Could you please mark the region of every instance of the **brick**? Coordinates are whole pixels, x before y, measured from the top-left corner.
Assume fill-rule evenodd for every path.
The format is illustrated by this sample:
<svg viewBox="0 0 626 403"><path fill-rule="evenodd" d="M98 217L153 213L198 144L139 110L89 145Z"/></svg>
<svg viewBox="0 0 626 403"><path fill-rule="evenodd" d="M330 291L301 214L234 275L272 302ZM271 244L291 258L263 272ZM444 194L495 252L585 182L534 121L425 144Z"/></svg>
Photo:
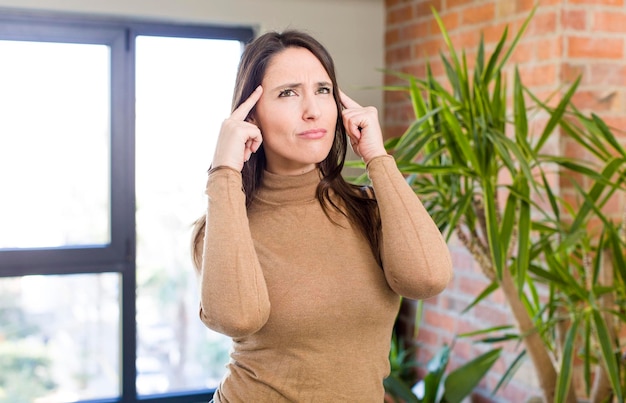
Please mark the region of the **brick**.
<svg viewBox="0 0 626 403"><path fill-rule="evenodd" d="M620 219L623 211L622 206L622 201L621 194L615 194L608 200L607 204L603 207L602 211L606 214L615 218Z"/></svg>
<svg viewBox="0 0 626 403"><path fill-rule="evenodd" d="M518 11L530 12L535 5L540 4L540 9L542 9L552 5L557 5L561 6L563 4L563 0L539 0L541 1L533 0L516 0L517 8Z"/></svg>
<svg viewBox="0 0 626 403"><path fill-rule="evenodd" d="M440 342L440 336L438 333L431 330L426 326L420 326L420 328L416 340L421 344L432 346L438 346Z"/></svg>
<svg viewBox="0 0 626 403"><path fill-rule="evenodd" d="M508 24L509 23L498 23L496 22L485 27L481 30L486 44L499 42ZM511 33L509 30L507 38L510 39Z"/></svg>
<svg viewBox="0 0 626 403"><path fill-rule="evenodd" d="M460 287L458 287L458 291L468 296L472 299L478 295L485 290L489 283L484 277L472 276L463 276L459 278Z"/></svg>
<svg viewBox="0 0 626 403"><path fill-rule="evenodd" d="M556 66L553 64L548 64L546 65L534 65L526 67L520 67L519 70L521 79L523 83L530 87L545 86L552 86L556 81Z"/></svg>
<svg viewBox="0 0 626 403"><path fill-rule="evenodd" d="M467 361L475 357L474 355L474 350L471 341L464 339L458 339L455 343L451 356L459 360L463 361Z"/></svg>
<svg viewBox="0 0 626 403"><path fill-rule="evenodd" d="M476 321L473 315L473 313L470 309L470 311L457 318L457 326L458 334L468 333L473 332L481 328L482 328L483 324Z"/></svg>
<svg viewBox="0 0 626 403"><path fill-rule="evenodd" d="M614 12L595 12L593 15L593 30L603 32L615 32L622 33L626 32L626 13L618 13Z"/></svg>
<svg viewBox="0 0 626 403"><path fill-rule="evenodd" d="M529 392L528 388L523 386L519 386L513 383L508 383L503 388L499 390L498 395L499 396L505 399L505 401L512 402L526 402L529 396L528 392Z"/></svg>
<svg viewBox="0 0 626 403"><path fill-rule="evenodd" d="M500 289L499 289L495 291L490 295L489 300L497 304L501 304L499 305L504 306L507 304L505 296L502 290Z"/></svg>
<svg viewBox="0 0 626 403"><path fill-rule="evenodd" d="M477 320L482 321L495 325L505 325L514 323L514 319L509 312L506 313L500 310L493 306L488 306L487 304L481 303L474 307L473 308Z"/></svg>
<svg viewBox="0 0 626 403"><path fill-rule="evenodd" d="M563 57L563 42L561 36L554 36L549 38L543 38L536 43L536 54L535 56L537 61L556 60L560 61Z"/></svg>
<svg viewBox="0 0 626 403"><path fill-rule="evenodd" d="M530 22L526 31L525 34L526 37L534 36L538 36L548 34L552 34L556 31L557 25L557 13L554 11L545 12L536 14Z"/></svg>
<svg viewBox="0 0 626 403"><path fill-rule="evenodd" d="M427 37L433 32L430 28L430 24L427 22L414 20L410 24L406 26L401 29L400 34L401 40L407 41L410 40L420 40Z"/></svg>
<svg viewBox="0 0 626 403"><path fill-rule="evenodd" d="M469 270L472 266L473 258L470 253L463 249L462 251L458 251L451 253L451 254L454 269L465 270Z"/></svg>
<svg viewBox="0 0 626 403"><path fill-rule="evenodd" d="M538 47L535 42L524 42L522 43L518 43L509 60L509 63L513 64L518 64L531 61L535 59L535 51ZM505 52L509 50L506 48Z"/></svg>
<svg viewBox="0 0 626 403"><path fill-rule="evenodd" d="M435 39L430 39L414 46L413 52L420 58L426 56L430 57L438 55L439 51L445 50L446 46L444 41L440 37Z"/></svg>
<svg viewBox="0 0 626 403"><path fill-rule="evenodd" d="M476 49L479 41L480 36L480 32L477 30L472 30L468 31L465 31L453 34L450 35L450 38L456 50L460 57L462 50L471 50Z"/></svg>
<svg viewBox="0 0 626 403"><path fill-rule="evenodd" d="M622 86L626 86L626 65L622 63L616 64L593 63L589 65L590 75L590 82L599 85Z"/></svg>
<svg viewBox="0 0 626 403"><path fill-rule="evenodd" d="M392 29L387 29L385 33L385 46L386 48L395 44L399 42L400 40L400 29L398 28L390 28Z"/></svg>
<svg viewBox="0 0 626 403"><path fill-rule="evenodd" d="M425 62L421 61L420 62L409 65L405 68L406 73L413 75L413 76L421 79L425 78L426 74L426 66Z"/></svg>
<svg viewBox="0 0 626 403"><path fill-rule="evenodd" d="M626 147L626 117L622 115L623 116L603 116L602 118L607 125L611 128L612 133L620 140L621 138L621 144Z"/></svg>
<svg viewBox="0 0 626 403"><path fill-rule="evenodd" d="M469 7L463 10L461 14L461 20L462 24L467 25L477 24L492 21L495 17L495 4L491 3L486 3L475 6Z"/></svg>
<svg viewBox="0 0 626 403"><path fill-rule="evenodd" d="M405 126L401 126L384 124L384 140L399 137L405 132L407 127Z"/></svg>
<svg viewBox="0 0 626 403"><path fill-rule="evenodd" d="M585 74L587 65L583 64L576 64L564 63L561 65L560 80L565 83L573 83L577 79L582 76L583 77L587 77L590 75Z"/></svg>
<svg viewBox="0 0 626 403"><path fill-rule="evenodd" d="M455 30L459 27L460 19L458 12L450 12L441 16L441 19L445 28L447 32L451 32ZM440 34L441 30L436 20L434 18L429 21L430 25L429 30L432 34Z"/></svg>
<svg viewBox="0 0 626 403"><path fill-rule="evenodd" d="M619 97L615 91L612 91L606 94L601 93L597 91L583 90L578 89L572 97L572 103L582 110L592 110L596 113L616 109L614 106L616 102L619 102Z"/></svg>
<svg viewBox="0 0 626 403"><path fill-rule="evenodd" d="M569 0L570 5L571 4L584 4L597 6L601 5L610 6L622 6L625 4L625 0Z"/></svg>
<svg viewBox="0 0 626 403"><path fill-rule="evenodd" d="M427 346L422 346L417 350L416 357L417 362L425 364L429 362L434 356L436 352L440 345L438 344L430 344ZM425 375L426 371L425 366L421 366L418 368L418 372L423 371L421 376Z"/></svg>
<svg viewBox="0 0 626 403"><path fill-rule="evenodd" d="M426 1L422 1L417 3L416 8L416 14L418 17L427 16L432 16L432 8L434 8L440 15L442 10L442 0L428 0Z"/></svg>
<svg viewBox="0 0 626 403"><path fill-rule="evenodd" d="M589 13L584 10L562 10L561 15L561 24L564 29L579 31L583 31L587 29L588 22L587 21Z"/></svg>
<svg viewBox="0 0 626 403"><path fill-rule="evenodd" d="M466 301L459 298L451 293L452 292L447 293L443 292L445 293L441 294L442 298L441 308L450 311L457 312L461 312L468 304ZM447 288L450 289L450 286Z"/></svg>
<svg viewBox="0 0 626 403"><path fill-rule="evenodd" d="M396 106L388 113L387 117L390 121L403 122L411 121L414 117L414 113L412 107L412 106L408 101L404 103Z"/></svg>
<svg viewBox="0 0 626 403"><path fill-rule="evenodd" d="M568 157L579 158L577 159L587 160L591 158L590 153L585 148L581 148L573 139L566 137L561 140L561 142L563 149L563 154Z"/></svg>
<svg viewBox="0 0 626 403"><path fill-rule="evenodd" d="M456 317L443 313L432 310L426 310L424 313L424 321L442 330L446 331L452 335L455 333L456 327Z"/></svg>
<svg viewBox="0 0 626 403"><path fill-rule="evenodd" d="M471 4L471 3L476 0L447 0L446 3L447 8L449 9L462 6L464 5Z"/></svg>
<svg viewBox="0 0 626 403"><path fill-rule="evenodd" d="M515 15L518 11L518 1L498 1L496 4L496 20L502 20L507 18L512 15Z"/></svg>
<svg viewBox="0 0 626 403"><path fill-rule="evenodd" d="M388 10L387 9L386 21L388 26L405 22L412 20L414 17L413 8L413 4L403 4L399 6Z"/></svg>
<svg viewBox="0 0 626 403"><path fill-rule="evenodd" d="M590 38L578 36L571 36L567 38L568 50L568 56L575 58L615 59L622 59L623 57L624 42L622 38L613 38L607 37L603 38L599 37Z"/></svg>
<svg viewBox="0 0 626 403"><path fill-rule="evenodd" d="M385 60L387 65L388 65L411 60L411 47L407 45L396 47L388 49L385 53Z"/></svg>

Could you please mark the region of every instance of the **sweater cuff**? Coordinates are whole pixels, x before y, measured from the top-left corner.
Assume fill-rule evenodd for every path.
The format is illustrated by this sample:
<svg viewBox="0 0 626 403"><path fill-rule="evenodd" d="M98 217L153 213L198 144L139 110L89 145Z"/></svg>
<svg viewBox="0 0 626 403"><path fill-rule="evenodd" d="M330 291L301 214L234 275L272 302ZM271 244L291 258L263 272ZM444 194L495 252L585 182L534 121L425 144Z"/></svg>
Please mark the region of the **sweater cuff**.
<svg viewBox="0 0 626 403"><path fill-rule="evenodd" d="M236 170L236 169L226 165L222 165L215 167L211 167L208 171L209 176L215 172L222 170L230 170L240 175L241 175L241 172Z"/></svg>
<svg viewBox="0 0 626 403"><path fill-rule="evenodd" d="M372 158L366 165L366 169L370 170L372 166L377 166L381 164L384 164L389 163L385 161L393 161L393 162L395 166L395 160L392 155L386 154L387 155L382 155Z"/></svg>
<svg viewBox="0 0 626 403"><path fill-rule="evenodd" d="M233 189L237 189L243 192L243 185L242 174L235 169L227 166L218 166L210 169L206 185L205 193L209 195L211 187L214 191L219 188L223 190L227 188ZM223 185L217 185L220 183L225 184L225 188L220 187Z"/></svg>

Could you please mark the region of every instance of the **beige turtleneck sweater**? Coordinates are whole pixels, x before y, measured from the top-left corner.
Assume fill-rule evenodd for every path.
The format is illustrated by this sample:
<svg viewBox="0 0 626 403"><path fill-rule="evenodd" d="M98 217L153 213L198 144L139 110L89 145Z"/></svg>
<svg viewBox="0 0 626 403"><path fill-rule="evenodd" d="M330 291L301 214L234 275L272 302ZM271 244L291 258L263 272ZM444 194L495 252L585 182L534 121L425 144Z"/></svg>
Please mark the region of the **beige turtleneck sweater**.
<svg viewBox="0 0 626 403"><path fill-rule="evenodd" d="M327 218L315 195L320 173L315 171L298 176L280 176L265 172L263 186L247 212L240 173L228 168L211 171L207 185L208 206L201 279L201 319L210 328L232 337L233 347L227 373L214 396L215 402L372 402L381 403L384 397L383 379L388 375L390 338L401 295L413 299L427 298L441 292L451 277L451 263L447 246L438 229L397 168L391 155L370 160L368 171L378 202L382 224L381 253L383 268L378 265L365 238L346 218L337 213L332 214L337 226Z"/></svg>

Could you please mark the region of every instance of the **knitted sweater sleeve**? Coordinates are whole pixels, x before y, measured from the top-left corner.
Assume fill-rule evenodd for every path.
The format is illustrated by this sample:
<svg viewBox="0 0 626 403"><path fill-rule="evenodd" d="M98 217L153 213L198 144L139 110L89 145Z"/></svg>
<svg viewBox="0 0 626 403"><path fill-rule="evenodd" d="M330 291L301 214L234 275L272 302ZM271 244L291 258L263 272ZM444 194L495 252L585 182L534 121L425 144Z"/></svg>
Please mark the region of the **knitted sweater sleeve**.
<svg viewBox="0 0 626 403"><path fill-rule="evenodd" d="M374 158L367 165L368 173L371 180L379 207L382 226L382 238L380 249L382 262L386 279L390 287L398 294L411 299L422 299L431 297L441 292L451 279L452 267L451 259L447 245L438 228L420 201L398 169L392 156L388 155Z"/></svg>
<svg viewBox="0 0 626 403"><path fill-rule="evenodd" d="M254 247L245 206L245 195L242 190L242 174L231 168L217 168L210 172L206 190L208 198L207 221L205 232L200 280L200 318L209 328L232 337L241 337L257 332L269 318L270 306L266 283Z"/></svg>

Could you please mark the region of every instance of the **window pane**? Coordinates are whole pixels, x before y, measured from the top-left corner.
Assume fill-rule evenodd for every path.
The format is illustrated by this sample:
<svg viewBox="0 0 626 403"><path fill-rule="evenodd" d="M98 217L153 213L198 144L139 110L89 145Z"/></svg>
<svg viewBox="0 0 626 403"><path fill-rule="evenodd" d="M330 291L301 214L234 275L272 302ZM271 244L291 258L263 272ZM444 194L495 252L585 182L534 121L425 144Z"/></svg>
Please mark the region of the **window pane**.
<svg viewBox="0 0 626 403"><path fill-rule="evenodd" d="M119 396L120 384L120 346L119 303L120 276L115 273L99 274L55 276L32 276L0 278L0 401L16 403L27 402L58 402L102 398Z"/></svg>
<svg viewBox="0 0 626 403"><path fill-rule="evenodd" d="M109 219L110 89L110 54L108 46L96 45L10 41L0 40L0 159L0 229L0 248L35 248L110 243Z"/></svg>
<svg viewBox="0 0 626 403"><path fill-rule="evenodd" d="M137 387L140 394L211 388L216 387L224 372L231 340L205 328L198 318L198 287L190 256L190 236L192 223L206 210L204 190L215 143L221 123L229 114L235 75L242 45L236 41L141 36L137 38L136 113L137 268L138 272L137 320L138 332Z"/></svg>

